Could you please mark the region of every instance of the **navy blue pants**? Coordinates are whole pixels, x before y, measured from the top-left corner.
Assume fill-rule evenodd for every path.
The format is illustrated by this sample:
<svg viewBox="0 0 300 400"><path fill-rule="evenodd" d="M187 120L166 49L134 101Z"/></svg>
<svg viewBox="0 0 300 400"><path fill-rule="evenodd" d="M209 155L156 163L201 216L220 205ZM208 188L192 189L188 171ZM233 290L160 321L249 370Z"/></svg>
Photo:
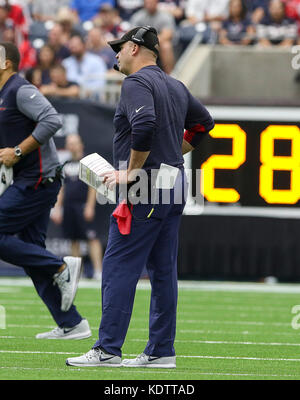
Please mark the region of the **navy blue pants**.
<svg viewBox="0 0 300 400"><path fill-rule="evenodd" d="M25 271L31 278L38 293L48 308L58 326L63 327L72 327L79 323L82 319L73 305L67 313L60 310L61 304L61 295L58 287L53 285L53 276L63 263L62 258L58 257L46 250L45 243L50 211L56 202L61 183L57 181L47 187L40 185L36 190L32 187L28 187L23 183L16 182L8 188L0 198L0 258L9 263L18 266L23 267Z"/></svg>
<svg viewBox="0 0 300 400"><path fill-rule="evenodd" d="M93 347L100 346L107 352L121 357L121 349L126 336L132 312L136 288L139 278L145 265L147 268L152 288L149 321L149 340L144 351L146 355L161 356L175 356L174 344L176 329L177 292L177 268L178 234L182 212L185 204L184 198L181 204L174 204L174 190L172 190L170 204L160 204L155 206L155 210L150 219L144 220L138 220L148 215L153 206L139 204L133 207L133 213L138 219L133 217L130 235L120 235L115 217L111 216L108 242L103 261L102 284L102 316L99 331L99 339ZM180 178L175 186L181 191L185 186Z"/></svg>

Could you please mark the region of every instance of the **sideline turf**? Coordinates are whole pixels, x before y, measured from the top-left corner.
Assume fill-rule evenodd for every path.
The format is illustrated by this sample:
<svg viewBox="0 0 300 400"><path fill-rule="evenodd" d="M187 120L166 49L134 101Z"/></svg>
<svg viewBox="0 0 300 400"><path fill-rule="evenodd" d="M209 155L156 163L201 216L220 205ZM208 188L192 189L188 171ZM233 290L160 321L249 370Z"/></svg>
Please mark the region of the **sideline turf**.
<svg viewBox="0 0 300 400"><path fill-rule="evenodd" d="M176 338L177 366L176 370L127 369L123 368L75 368L65 366L65 358L87 352L96 340L100 316L100 289L90 288L79 288L75 304L83 315L88 319L92 328L93 338L78 341L37 340L33 337L38 333L49 330L54 327L53 321L32 287L2 286L0 277L0 304L6 308L7 329L0 329L0 380L23 379L103 380L160 380L261 379L300 379L300 348L299 331L292 328L291 323L296 314L292 314L292 307L300 303L300 295L287 293L267 293L220 291L214 291L203 288L191 290L187 289L179 289L179 297L177 334ZM143 350L147 340L148 328L149 290L137 290L134 311L126 341L122 350L125 357L133 357Z"/></svg>

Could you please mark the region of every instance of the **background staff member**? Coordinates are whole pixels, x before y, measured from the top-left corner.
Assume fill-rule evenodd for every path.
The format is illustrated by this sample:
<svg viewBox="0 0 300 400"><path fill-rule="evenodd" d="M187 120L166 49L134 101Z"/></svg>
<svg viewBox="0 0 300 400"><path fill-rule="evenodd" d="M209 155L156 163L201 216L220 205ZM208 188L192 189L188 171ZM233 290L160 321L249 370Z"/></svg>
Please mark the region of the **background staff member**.
<svg viewBox="0 0 300 400"><path fill-rule="evenodd" d="M140 204L133 206L133 214L131 230L128 235L122 235L119 231L117 221L111 216L108 244L103 261L102 286L102 317L99 330L99 339L88 353L78 357L67 359L67 365L80 366L109 366L175 368L176 364L174 345L176 326L177 292L177 265L178 231L185 202L184 198L179 205L174 200L175 196L184 191L185 182L183 154L195 148L202 137L214 127L214 122L206 109L189 92L183 84L164 73L156 64L159 48L159 43L155 29L151 27L137 27L127 33L120 39L109 43L117 55L119 70L128 76L123 83L121 97L114 117L115 131L113 148L114 154L114 166L118 168L119 162L127 160L127 170L117 170L104 175L107 185L124 184L134 180L133 170L142 168L150 173L152 169L159 169L162 162L180 169L175 186L171 191L169 204L157 204L150 218L145 218L152 208L152 204ZM121 361L121 349L129 326L137 283L142 270L146 264L152 287L149 324L149 340L143 352L135 359ZM184 127L187 131L183 138Z"/></svg>
<svg viewBox="0 0 300 400"><path fill-rule="evenodd" d="M84 156L84 147L81 138L78 134L71 134L66 137L66 142L65 147L71 154L71 158L64 167L64 173L65 175L64 184L59 193L57 202L51 214L51 218L55 224L62 224L64 238L71 240L71 252L73 256L80 257L80 240L88 241L89 255L93 268L93 279L101 280L102 273L102 264L103 252L101 242L97 237L97 233L93 222L95 217L96 197L96 191L82 182L79 178L79 162Z"/></svg>
<svg viewBox="0 0 300 400"><path fill-rule="evenodd" d="M60 120L57 113L51 105L35 87L18 75L18 69L20 57L17 47L9 43L0 43L0 47L3 58L0 69L0 162L9 167L13 167L14 181L0 197L0 256L4 261L22 267L31 278L39 295L47 306L58 326L53 331L38 335L37 338L78 338L87 337L91 334L87 321L83 320L72 303L76 293L79 278L82 267L80 258L71 257L59 258L45 249L45 241L50 211L56 202L57 194L61 186L60 166L52 137L61 126Z"/></svg>

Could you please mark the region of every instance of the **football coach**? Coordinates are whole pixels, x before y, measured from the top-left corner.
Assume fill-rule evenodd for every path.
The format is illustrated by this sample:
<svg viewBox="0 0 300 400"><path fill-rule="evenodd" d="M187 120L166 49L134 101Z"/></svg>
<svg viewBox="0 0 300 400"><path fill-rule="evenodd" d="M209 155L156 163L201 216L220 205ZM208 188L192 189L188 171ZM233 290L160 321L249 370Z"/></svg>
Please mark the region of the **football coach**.
<svg viewBox="0 0 300 400"><path fill-rule="evenodd" d="M215 126L209 113L199 101L195 99L181 82L165 74L157 65L157 59L159 55L159 42L156 30L152 27L146 26L133 28L120 39L108 43L117 54L118 69L127 76L123 82L120 100L114 118L115 133L113 143L114 165L116 170L103 175L108 187L130 183L136 179L136 170L144 170L150 176L152 170L159 170L162 164L167 164L171 169L178 168L178 173L174 188L170 188L170 201L166 204L161 200L163 189L158 189L158 202L154 204L125 204L121 202L111 217L108 243L103 262L102 289L102 316L99 331L99 339L90 351L82 356L67 359L67 365L84 367L93 366L109 366L164 368L176 368L176 359L174 345L176 328L177 292L177 267L178 233L181 217L185 203L184 195L181 202L175 201L176 193L184 192L186 183L183 154L193 150L204 136ZM149 321L149 339L144 350L137 358L121 361L121 349L125 339L131 317L137 283L145 265L147 268L152 288ZM123 227L119 218L127 216L132 225ZM124 170L118 170L120 161L128 164Z"/></svg>
<svg viewBox="0 0 300 400"><path fill-rule="evenodd" d="M6 168L12 168L13 174L13 183L7 186L0 197L0 258L6 262L22 267L31 278L38 293L48 308L58 326L53 331L40 334L36 338L55 339L68 339L89 337L91 333L87 321L80 316L73 304L82 265L80 258L70 257L60 258L46 250L45 241L50 212L56 201L62 182L61 170L54 142L52 137L61 126L60 118L55 110L44 96L32 85L18 74L20 55L17 47L10 43L0 43L0 162L2 170ZM5 180L5 170L0 178Z"/></svg>

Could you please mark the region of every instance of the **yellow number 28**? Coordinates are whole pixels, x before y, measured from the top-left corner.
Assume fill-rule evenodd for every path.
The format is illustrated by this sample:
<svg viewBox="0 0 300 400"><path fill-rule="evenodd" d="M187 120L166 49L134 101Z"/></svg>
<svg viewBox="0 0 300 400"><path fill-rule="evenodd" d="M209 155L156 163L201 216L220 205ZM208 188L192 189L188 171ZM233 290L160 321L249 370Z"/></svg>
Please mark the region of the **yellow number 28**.
<svg viewBox="0 0 300 400"><path fill-rule="evenodd" d="M261 133L260 142L260 159L261 163L259 177L259 194L268 204L294 204L298 202L300 198L300 130L298 126L282 125L270 125ZM232 188L215 188L215 170L236 170L246 161L246 133L238 124L218 124L209 134L214 138L223 138L232 139L232 155L213 155L206 160L202 165L202 193L209 202L221 202L234 203L239 201L240 195L238 191ZM274 189L274 171L290 171L290 185L289 189ZM291 154L288 156L279 156L275 155L275 140L289 140L291 143Z"/></svg>

